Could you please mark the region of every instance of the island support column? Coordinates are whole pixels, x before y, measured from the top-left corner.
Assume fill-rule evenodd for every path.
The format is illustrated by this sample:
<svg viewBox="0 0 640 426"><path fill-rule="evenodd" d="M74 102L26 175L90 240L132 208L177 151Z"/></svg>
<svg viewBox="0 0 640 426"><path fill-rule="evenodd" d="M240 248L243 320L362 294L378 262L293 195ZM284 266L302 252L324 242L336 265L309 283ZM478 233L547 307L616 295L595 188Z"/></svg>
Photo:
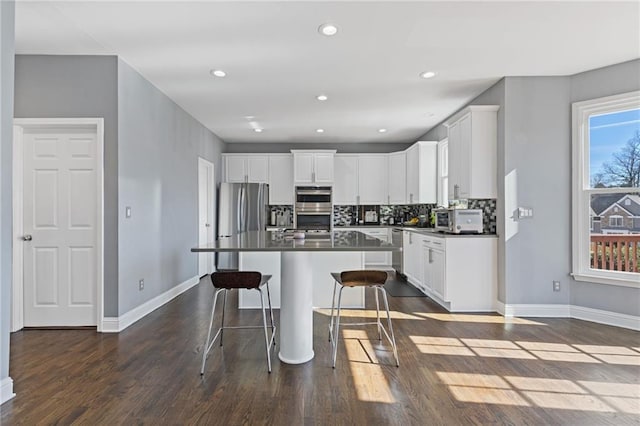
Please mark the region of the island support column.
<svg viewBox="0 0 640 426"><path fill-rule="evenodd" d="M281 302L279 328L280 332L280 344L279 359L283 362L290 364L302 364L314 358L313 344L313 300L312 253L307 251L282 251L281 256Z"/></svg>

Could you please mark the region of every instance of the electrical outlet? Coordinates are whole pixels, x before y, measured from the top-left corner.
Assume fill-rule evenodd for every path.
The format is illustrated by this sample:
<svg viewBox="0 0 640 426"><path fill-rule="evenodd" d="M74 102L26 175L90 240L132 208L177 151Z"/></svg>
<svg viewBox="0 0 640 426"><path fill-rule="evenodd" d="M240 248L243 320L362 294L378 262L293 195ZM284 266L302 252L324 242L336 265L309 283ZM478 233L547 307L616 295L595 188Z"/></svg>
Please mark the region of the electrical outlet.
<svg viewBox="0 0 640 426"><path fill-rule="evenodd" d="M553 281L553 291L555 292L559 292L560 290L560 281Z"/></svg>
<svg viewBox="0 0 640 426"><path fill-rule="evenodd" d="M143 291L144 289L144 279L140 279L142 280L139 280L139 291Z"/></svg>

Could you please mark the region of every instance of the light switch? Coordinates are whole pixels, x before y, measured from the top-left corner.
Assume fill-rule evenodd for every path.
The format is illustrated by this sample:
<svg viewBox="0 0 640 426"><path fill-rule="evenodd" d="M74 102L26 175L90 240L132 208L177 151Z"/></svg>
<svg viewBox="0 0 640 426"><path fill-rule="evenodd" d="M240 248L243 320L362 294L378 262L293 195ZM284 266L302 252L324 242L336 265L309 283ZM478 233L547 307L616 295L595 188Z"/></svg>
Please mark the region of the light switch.
<svg viewBox="0 0 640 426"><path fill-rule="evenodd" d="M532 218L533 216L533 208L529 207L518 207L518 218Z"/></svg>
<svg viewBox="0 0 640 426"><path fill-rule="evenodd" d="M126 207L125 210L125 217L127 218L131 218L131 207Z"/></svg>

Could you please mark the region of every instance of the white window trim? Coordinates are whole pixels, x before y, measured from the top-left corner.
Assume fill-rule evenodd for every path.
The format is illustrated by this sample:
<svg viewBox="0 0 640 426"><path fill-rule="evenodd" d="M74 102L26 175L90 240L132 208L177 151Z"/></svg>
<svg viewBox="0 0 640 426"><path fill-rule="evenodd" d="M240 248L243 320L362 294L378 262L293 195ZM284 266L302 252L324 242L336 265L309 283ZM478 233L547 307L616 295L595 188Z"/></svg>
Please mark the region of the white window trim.
<svg viewBox="0 0 640 426"><path fill-rule="evenodd" d="M623 216L617 215L613 215L609 216L609 226L612 227L624 227L624 223ZM612 224L612 219L614 219L616 220L616 224ZM618 220L619 218L620 225L617 224Z"/></svg>
<svg viewBox="0 0 640 426"><path fill-rule="evenodd" d="M589 225L590 217L590 194L618 192L623 193L629 192L631 188L619 188L593 189L589 187L589 170L588 165L589 153L587 149L589 142L589 120L590 115L611 113L627 109L640 108L640 91L635 91L622 94L579 102L572 104L572 153L573 158L572 183L572 263L573 271L571 275L577 281L584 281L603 284L640 288L640 280L637 273L595 270L590 268L590 240Z"/></svg>

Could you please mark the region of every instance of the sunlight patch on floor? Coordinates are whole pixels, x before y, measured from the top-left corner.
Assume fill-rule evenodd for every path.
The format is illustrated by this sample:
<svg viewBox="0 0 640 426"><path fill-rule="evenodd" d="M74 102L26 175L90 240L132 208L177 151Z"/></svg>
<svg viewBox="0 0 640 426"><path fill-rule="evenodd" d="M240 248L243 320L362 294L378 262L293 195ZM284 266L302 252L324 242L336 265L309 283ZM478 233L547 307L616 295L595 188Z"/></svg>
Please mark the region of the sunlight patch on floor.
<svg viewBox="0 0 640 426"><path fill-rule="evenodd" d="M573 346L578 349L584 352L592 354L620 355L624 355L639 356L636 352L627 347L619 346L588 345L574 344Z"/></svg>
<svg viewBox="0 0 640 426"><path fill-rule="evenodd" d="M542 351L530 351L534 354L541 359L548 361L562 361L567 362L590 363L599 363L601 362L588 355L583 353L556 352Z"/></svg>
<svg viewBox="0 0 640 426"><path fill-rule="evenodd" d="M376 319L376 310L343 308L341 311L341 317L371 319ZM418 320L423 321L425 318L397 311L390 311L390 313L392 320ZM330 316L331 314L331 309L317 308L313 310L321 315ZM380 318L386 321L386 311L383 309L380 310ZM334 316L337 315L337 310L334 310Z"/></svg>
<svg viewBox="0 0 640 426"><path fill-rule="evenodd" d="M634 414L640 414L640 383L623 383L588 381L574 381L563 379L553 379L537 377L509 376L438 371L436 374L443 384L447 385L451 393L456 400L464 402L507 405L534 406L550 409L574 410L592 412L616 412Z"/></svg>
<svg viewBox="0 0 640 426"><path fill-rule="evenodd" d="M565 344L552 343L540 342L516 341L515 343L520 346L528 350L532 350L565 352L578 352L578 350L569 345Z"/></svg>
<svg viewBox="0 0 640 426"><path fill-rule="evenodd" d="M378 359L366 333L364 330L343 330L342 335L350 368L354 386L359 400L368 402L391 403L396 403L383 370L379 363ZM336 362L340 362L339 358Z"/></svg>
<svg viewBox="0 0 640 426"><path fill-rule="evenodd" d="M610 364L627 365L640 366L640 355L633 356L621 355L609 355L593 354L594 357L606 363Z"/></svg>
<svg viewBox="0 0 640 426"><path fill-rule="evenodd" d="M413 314L418 316L445 322L460 322L479 323L502 324L536 325L547 325L547 324L525 319L513 317L505 317L498 315L465 314L428 313L412 312Z"/></svg>

